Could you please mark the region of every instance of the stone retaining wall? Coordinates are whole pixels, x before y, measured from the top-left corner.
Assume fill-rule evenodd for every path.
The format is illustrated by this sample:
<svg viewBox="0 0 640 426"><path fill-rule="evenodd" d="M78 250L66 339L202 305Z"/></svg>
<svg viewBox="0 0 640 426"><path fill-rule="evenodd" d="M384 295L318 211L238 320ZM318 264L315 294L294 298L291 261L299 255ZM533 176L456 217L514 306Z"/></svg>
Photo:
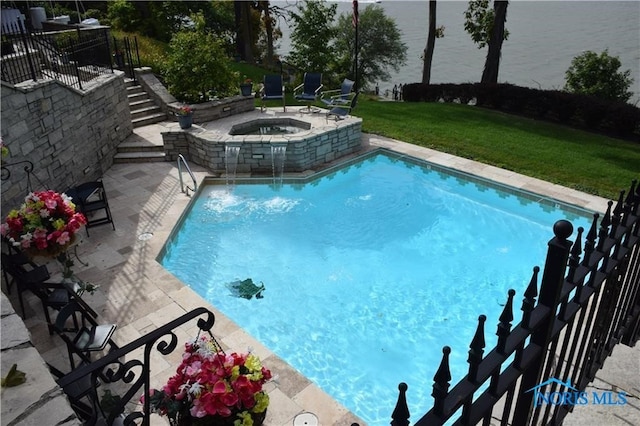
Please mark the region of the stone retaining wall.
<svg viewBox="0 0 640 426"><path fill-rule="evenodd" d="M362 119L353 118L349 120L340 121L327 127L316 128L297 138L295 134L284 137L274 137L262 139L258 136L230 137L221 140L206 132L186 131L179 130L163 132L163 138L166 156L173 162L181 152L190 162L207 168L213 172L221 174L226 173L225 150L227 145L240 147L236 172L241 173L266 174L271 175L273 171L272 146L286 146L284 172L301 172L312 169L346 155L359 151L361 147L361 135Z"/></svg>
<svg viewBox="0 0 640 426"><path fill-rule="evenodd" d="M66 396L54 380L40 354L31 342L31 336L22 319L18 316L6 295L0 292L1 330L1 347L0 358L1 366L0 370L2 377L5 377L13 364L17 364L17 369L26 373L26 382L14 387L2 388L0 401L2 425L53 425L78 426L82 424L72 409Z"/></svg>
<svg viewBox="0 0 640 426"><path fill-rule="evenodd" d="M102 75L88 83L82 91L64 85L54 80L27 81L14 85L1 83L1 133L3 142L9 149L10 155L2 160L3 165L29 160L34 164L34 176L31 183L34 190L50 189L61 191L80 183L98 179L111 167L118 144L126 139L133 130L123 73L115 70L114 74ZM1 199L3 210L18 207L27 193L27 181L23 166L8 167L11 176L6 180L4 170Z"/></svg>

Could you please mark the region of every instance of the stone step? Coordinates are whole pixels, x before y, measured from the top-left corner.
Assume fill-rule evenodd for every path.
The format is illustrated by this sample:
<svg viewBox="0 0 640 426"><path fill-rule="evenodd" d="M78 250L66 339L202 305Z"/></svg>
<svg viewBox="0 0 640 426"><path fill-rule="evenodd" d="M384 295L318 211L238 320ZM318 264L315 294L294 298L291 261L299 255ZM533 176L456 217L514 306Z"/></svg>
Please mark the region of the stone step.
<svg viewBox="0 0 640 426"><path fill-rule="evenodd" d="M156 104L152 99L147 97L146 99L143 99L129 102L130 111L134 112L135 111L144 108L152 106L156 106Z"/></svg>
<svg viewBox="0 0 640 426"><path fill-rule="evenodd" d="M147 93L143 91L144 92L134 93L129 93L128 95L128 99L129 103L143 100L150 99Z"/></svg>
<svg viewBox="0 0 640 426"><path fill-rule="evenodd" d="M164 152L164 145L157 145L147 141L124 141L117 146L117 153L126 153L149 152Z"/></svg>
<svg viewBox="0 0 640 426"><path fill-rule="evenodd" d="M139 163L158 162L162 162L167 161L166 157L164 152L120 152L115 154L114 159L114 163Z"/></svg>
<svg viewBox="0 0 640 426"><path fill-rule="evenodd" d="M131 116L132 120L153 116L157 114L162 114L162 110L156 105L152 103L151 106L142 107L142 108L139 107L135 109L131 109Z"/></svg>
<svg viewBox="0 0 640 426"><path fill-rule="evenodd" d="M159 122L166 121L166 114L162 113L157 113L155 114L151 114L140 118L132 119L133 128L136 128L151 124L154 124Z"/></svg>
<svg viewBox="0 0 640 426"><path fill-rule="evenodd" d="M135 86L127 86L126 88L127 92L130 96L132 94L143 93L147 94L146 93L142 87L143 86L137 85L133 85Z"/></svg>

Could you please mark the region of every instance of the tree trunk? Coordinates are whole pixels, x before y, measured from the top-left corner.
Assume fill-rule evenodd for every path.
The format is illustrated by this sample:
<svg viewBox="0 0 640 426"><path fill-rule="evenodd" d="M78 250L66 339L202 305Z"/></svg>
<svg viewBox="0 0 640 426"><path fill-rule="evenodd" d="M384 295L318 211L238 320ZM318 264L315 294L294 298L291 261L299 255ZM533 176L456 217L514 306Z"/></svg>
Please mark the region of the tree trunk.
<svg viewBox="0 0 640 426"><path fill-rule="evenodd" d="M268 68L272 66L274 61L273 33L273 22L269 10L269 1L261 1L260 3L264 16L264 21L267 40L267 51L264 60L265 64Z"/></svg>
<svg viewBox="0 0 640 426"><path fill-rule="evenodd" d="M425 50L424 49L422 83L429 84L430 82L430 76L436 36L436 0L429 0L429 26L427 44Z"/></svg>
<svg viewBox="0 0 640 426"><path fill-rule="evenodd" d="M251 2L243 1L242 4L242 23L244 51L244 60L249 63L254 63L255 61L253 53L252 39L251 34Z"/></svg>
<svg viewBox="0 0 640 426"><path fill-rule="evenodd" d="M484 69L481 81L483 83L497 83L501 53L501 49L504 38L504 28L505 26L508 1L496 1L494 3L494 19L493 28L488 45L488 51Z"/></svg>
<svg viewBox="0 0 640 426"><path fill-rule="evenodd" d="M242 1L235 0L234 3L235 30L236 32L236 56L241 59L244 59L244 46L242 26Z"/></svg>

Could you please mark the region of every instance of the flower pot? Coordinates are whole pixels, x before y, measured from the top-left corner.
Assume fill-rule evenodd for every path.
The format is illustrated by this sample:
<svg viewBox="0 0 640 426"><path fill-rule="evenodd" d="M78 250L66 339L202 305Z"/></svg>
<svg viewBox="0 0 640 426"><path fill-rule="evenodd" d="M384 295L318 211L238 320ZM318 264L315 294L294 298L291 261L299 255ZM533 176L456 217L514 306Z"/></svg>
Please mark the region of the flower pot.
<svg viewBox="0 0 640 426"><path fill-rule="evenodd" d="M252 84L241 84L240 87L241 92L242 96L251 96L252 94Z"/></svg>
<svg viewBox="0 0 640 426"><path fill-rule="evenodd" d="M189 114L187 115L178 115L178 121L181 129L187 129L191 127L193 123L193 114Z"/></svg>

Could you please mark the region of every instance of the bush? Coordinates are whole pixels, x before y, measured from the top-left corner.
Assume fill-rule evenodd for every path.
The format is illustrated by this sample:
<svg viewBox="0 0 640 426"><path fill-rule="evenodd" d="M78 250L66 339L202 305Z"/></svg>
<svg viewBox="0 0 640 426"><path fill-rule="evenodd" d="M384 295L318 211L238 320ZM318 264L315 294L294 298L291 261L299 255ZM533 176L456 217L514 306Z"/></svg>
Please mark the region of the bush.
<svg viewBox="0 0 640 426"><path fill-rule="evenodd" d="M573 93L587 95L609 100L617 100L623 102L627 102L631 97L634 94L628 90L634 80L630 76L630 69L623 72L618 71L621 65L620 60L616 57L609 56L606 50L598 56L595 52L589 51L577 56L573 59L569 68L566 72L566 83L565 90Z"/></svg>
<svg viewBox="0 0 640 426"><path fill-rule="evenodd" d="M205 102L212 99L226 97L237 93L238 82L235 73L229 68L229 60L220 41L213 34L202 31L182 31L174 35L169 45L170 51L164 74L164 79L170 93L182 102L193 103Z"/></svg>

